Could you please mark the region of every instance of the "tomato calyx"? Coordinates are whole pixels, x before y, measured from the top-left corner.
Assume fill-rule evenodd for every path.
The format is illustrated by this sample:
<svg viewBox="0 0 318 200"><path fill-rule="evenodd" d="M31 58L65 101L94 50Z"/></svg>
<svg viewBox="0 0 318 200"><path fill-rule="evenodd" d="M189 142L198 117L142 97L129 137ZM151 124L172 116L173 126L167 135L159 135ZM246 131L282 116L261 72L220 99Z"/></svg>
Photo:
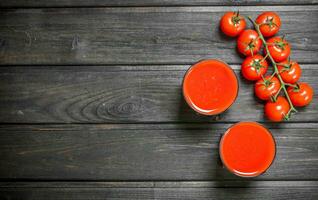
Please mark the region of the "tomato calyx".
<svg viewBox="0 0 318 200"><path fill-rule="evenodd" d="M287 43L282 41L275 41L274 43L274 47L275 46L283 50L285 50L285 45L286 47Z"/></svg>
<svg viewBox="0 0 318 200"><path fill-rule="evenodd" d="M264 78L263 79L263 83L262 84L267 88L268 87L273 83L271 79L273 78L268 79Z"/></svg>
<svg viewBox="0 0 318 200"><path fill-rule="evenodd" d="M238 25L240 23L241 19L241 17L239 15L239 11L237 11L233 17L231 19L234 25Z"/></svg>
<svg viewBox="0 0 318 200"><path fill-rule="evenodd" d="M254 53L253 52L254 48L256 47L254 43L256 40L252 39L251 39L249 43L245 44L247 45L245 50L249 50L249 52L250 50L252 57Z"/></svg>
<svg viewBox="0 0 318 200"><path fill-rule="evenodd" d="M273 17L269 18L269 17L266 18L266 22L262 24L259 25L268 25L270 29L271 29L276 26L277 28L277 24L273 21L275 19Z"/></svg>
<svg viewBox="0 0 318 200"><path fill-rule="evenodd" d="M282 68L279 72L281 73L287 71L289 71L291 69L292 65L293 64L289 62L288 64L283 64L277 63L277 66L283 66L283 70Z"/></svg>
<svg viewBox="0 0 318 200"><path fill-rule="evenodd" d="M300 93L300 86L297 82L295 85L289 85L289 86L293 87L293 91L298 93L299 91Z"/></svg>
<svg viewBox="0 0 318 200"><path fill-rule="evenodd" d="M261 68L265 68L266 67L261 64L262 61L258 60L253 60L253 62L251 66L256 69L257 74L260 74L260 70Z"/></svg>

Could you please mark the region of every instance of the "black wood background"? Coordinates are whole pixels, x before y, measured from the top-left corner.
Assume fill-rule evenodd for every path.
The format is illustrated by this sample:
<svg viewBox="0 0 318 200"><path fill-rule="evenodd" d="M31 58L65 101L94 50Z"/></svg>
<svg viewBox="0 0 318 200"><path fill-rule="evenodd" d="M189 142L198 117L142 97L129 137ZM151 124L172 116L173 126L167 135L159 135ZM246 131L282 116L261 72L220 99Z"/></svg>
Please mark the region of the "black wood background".
<svg viewBox="0 0 318 200"><path fill-rule="evenodd" d="M39 1L17 0L0 0L0 194L1 199L196 199L318 199L318 104L317 100L318 86L318 1L314 0L274 0L235 0L230 1L212 0L173 0L169 1L151 0L96 0L92 1L76 0L43 0ZM311 105L303 109L287 123L271 123L263 117L263 104L253 96L253 86L240 76L240 64L242 60L235 50L235 40L227 38L219 31L218 22L223 13L229 10L240 10L243 14L255 17L262 11L269 10L278 12L282 20L281 32L286 34L292 46L292 58L300 62L303 70L302 80L310 83L315 88L315 96ZM218 154L218 145L221 134L235 122L249 120L261 122L272 131L277 143L277 156L271 168L264 175L251 179L243 179L230 174L221 165ZM185 103L181 94L181 84L184 73L191 64L203 58L219 58L229 63L238 75L240 86L239 96L229 111L214 117L205 117L194 113Z"/></svg>

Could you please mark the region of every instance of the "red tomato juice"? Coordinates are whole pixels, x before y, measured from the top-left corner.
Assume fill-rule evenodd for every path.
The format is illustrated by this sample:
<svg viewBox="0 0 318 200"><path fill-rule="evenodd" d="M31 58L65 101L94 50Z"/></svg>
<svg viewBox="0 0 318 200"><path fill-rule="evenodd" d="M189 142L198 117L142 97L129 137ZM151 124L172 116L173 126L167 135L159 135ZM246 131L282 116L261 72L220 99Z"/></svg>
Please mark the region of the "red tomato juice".
<svg viewBox="0 0 318 200"><path fill-rule="evenodd" d="M185 76L183 82L183 94L186 101L190 107L199 113L206 115L213 115L218 114L224 111L232 105L235 100L237 96L238 90L238 82L235 74L231 68L225 63L220 60L204 60L197 63L190 67Z"/></svg>
<svg viewBox="0 0 318 200"><path fill-rule="evenodd" d="M252 177L257 176L261 174L267 170L271 164L275 156L276 148L274 139L270 132L263 126L255 122L241 122L236 124L229 128L222 138L220 144L220 155L223 163L228 170L235 174L239 176L248 177Z"/></svg>

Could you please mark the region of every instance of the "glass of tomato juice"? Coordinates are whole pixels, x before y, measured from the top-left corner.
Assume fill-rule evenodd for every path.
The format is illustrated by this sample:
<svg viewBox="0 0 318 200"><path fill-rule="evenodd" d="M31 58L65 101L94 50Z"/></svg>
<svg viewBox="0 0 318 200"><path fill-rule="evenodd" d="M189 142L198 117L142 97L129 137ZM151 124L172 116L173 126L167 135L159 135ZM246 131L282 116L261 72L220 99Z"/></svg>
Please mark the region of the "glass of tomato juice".
<svg viewBox="0 0 318 200"><path fill-rule="evenodd" d="M276 146L275 141L271 133L264 127L260 124L255 122L240 122L235 124L228 129L222 137L219 147L219 151L221 159L224 165L228 170L236 175L243 177L254 177L259 175L266 171L270 166L275 158L276 150Z"/></svg>
<svg viewBox="0 0 318 200"><path fill-rule="evenodd" d="M183 95L186 101L191 108L197 112L204 115L214 115L222 113L226 110L232 105L236 98L238 93L238 81L236 76L233 70L225 63L219 60L211 59L200 61L190 67L186 73L183 80Z"/></svg>

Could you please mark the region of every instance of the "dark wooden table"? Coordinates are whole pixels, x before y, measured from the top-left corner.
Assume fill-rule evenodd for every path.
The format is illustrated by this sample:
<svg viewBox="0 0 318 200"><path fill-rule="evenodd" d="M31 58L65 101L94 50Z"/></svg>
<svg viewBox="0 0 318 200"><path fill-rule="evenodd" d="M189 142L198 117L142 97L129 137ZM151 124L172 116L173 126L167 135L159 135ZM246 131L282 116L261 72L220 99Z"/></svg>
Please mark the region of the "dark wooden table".
<svg viewBox="0 0 318 200"><path fill-rule="evenodd" d="M225 1L217 0L173 0L169 1L153 0L97 0L93 1L75 0L0 0L0 106L0 199L205 199L318 199L318 82L318 0L254 0L250 1L242 0ZM292 46L292 58L299 61L303 70L302 80L310 83L315 90L314 100L311 105L303 109L287 123L269 123L263 116L263 104L254 98L252 85L241 78L239 72L241 60L235 49L235 41L224 36L219 32L218 23L223 13L229 10L240 10L243 14L255 17L262 11L271 10L279 13L283 24L280 32L285 33ZM184 73L191 64L203 58L217 58L229 62L239 77L240 87L239 96L230 110L218 116L206 117L195 114L185 103L181 94L181 84ZM218 145L221 134L235 122L247 120L261 122L272 131L277 143L277 156L271 168L260 177L249 179L236 177L223 168L219 160Z"/></svg>

